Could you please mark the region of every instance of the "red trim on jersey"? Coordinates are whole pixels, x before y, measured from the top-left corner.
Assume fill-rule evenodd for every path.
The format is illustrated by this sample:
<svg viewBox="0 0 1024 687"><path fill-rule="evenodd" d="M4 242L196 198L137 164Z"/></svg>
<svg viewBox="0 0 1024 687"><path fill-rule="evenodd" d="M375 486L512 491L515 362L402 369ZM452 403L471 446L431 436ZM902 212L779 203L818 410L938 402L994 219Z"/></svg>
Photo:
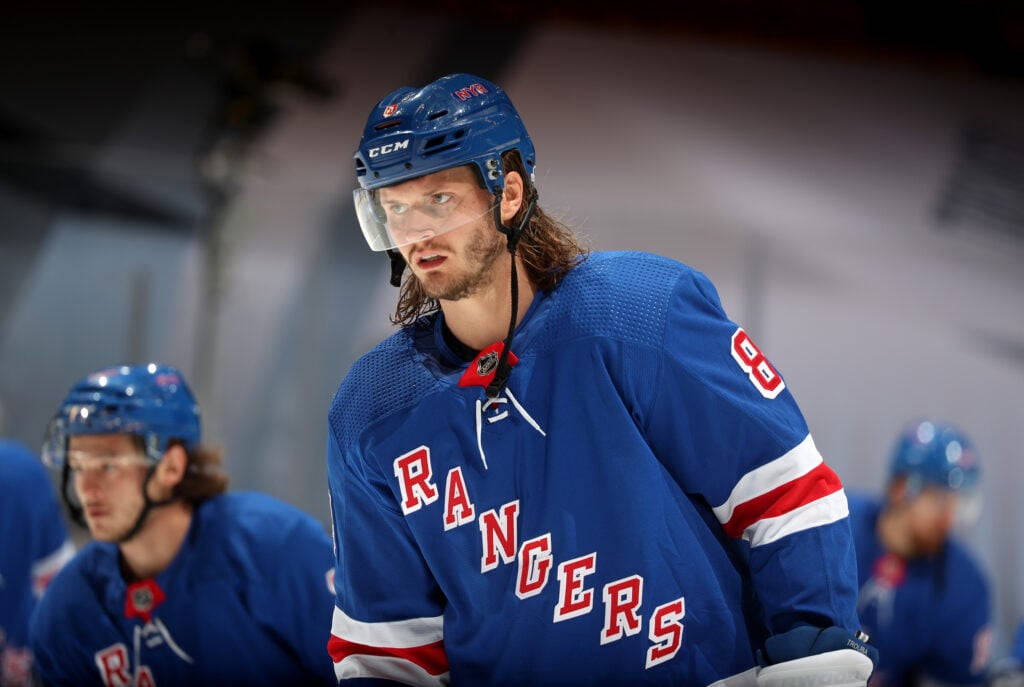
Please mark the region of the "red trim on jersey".
<svg viewBox="0 0 1024 687"><path fill-rule="evenodd" d="M825 463L823 462L806 474L736 506L729 521L722 526L725 531L730 537L741 537L746 529L760 520L781 516L842 489L842 485L838 475Z"/></svg>
<svg viewBox="0 0 1024 687"><path fill-rule="evenodd" d="M475 386L487 387L493 379L497 370L497 363L504 348L504 341L498 341L483 349L466 368L458 383L460 387ZM517 365L518 357L510 350L507 360L509 367Z"/></svg>
<svg viewBox="0 0 1024 687"><path fill-rule="evenodd" d="M356 654L385 657L392 657L408 661L418 666L432 676L438 676L448 671L448 663L442 640L421 646L403 648L379 647L351 642L332 634L328 642L327 649L334 662L339 663L347 657Z"/></svg>

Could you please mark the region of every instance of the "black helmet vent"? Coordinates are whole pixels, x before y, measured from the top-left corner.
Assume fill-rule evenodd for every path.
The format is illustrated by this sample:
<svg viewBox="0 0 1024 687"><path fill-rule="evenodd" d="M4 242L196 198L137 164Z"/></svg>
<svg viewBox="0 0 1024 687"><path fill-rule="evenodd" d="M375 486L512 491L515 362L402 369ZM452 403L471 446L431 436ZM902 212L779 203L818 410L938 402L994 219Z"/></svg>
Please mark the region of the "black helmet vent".
<svg viewBox="0 0 1024 687"><path fill-rule="evenodd" d="M357 158L355 161L356 176L361 176L365 174L367 170L365 165L362 160Z"/></svg>
<svg viewBox="0 0 1024 687"><path fill-rule="evenodd" d="M434 120L448 114L448 109L437 111L432 113L427 116L427 120Z"/></svg>
<svg viewBox="0 0 1024 687"><path fill-rule="evenodd" d="M395 119L393 120L387 120L380 123L376 124L374 128L378 131L386 129L392 127L400 125L402 121L401 119Z"/></svg>
<svg viewBox="0 0 1024 687"><path fill-rule="evenodd" d="M448 134L433 137L426 142L422 150L422 154L426 156L437 154L454 148L460 145L460 141L466 134L467 129L460 129Z"/></svg>

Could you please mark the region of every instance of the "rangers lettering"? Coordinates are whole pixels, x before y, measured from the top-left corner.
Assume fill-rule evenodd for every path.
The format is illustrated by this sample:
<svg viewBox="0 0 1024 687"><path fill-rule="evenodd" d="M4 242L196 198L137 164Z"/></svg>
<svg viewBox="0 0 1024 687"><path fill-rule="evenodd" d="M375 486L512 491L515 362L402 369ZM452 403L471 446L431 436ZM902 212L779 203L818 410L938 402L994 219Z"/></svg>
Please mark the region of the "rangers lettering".
<svg viewBox="0 0 1024 687"><path fill-rule="evenodd" d="M654 611L650 620L648 638L655 644L647 650L646 669L670 660L677 654L681 646L683 628L681 621L685 614L685 608L684 597L675 600L657 607Z"/></svg>
<svg viewBox="0 0 1024 687"><path fill-rule="evenodd" d="M429 448L425 445L394 459L394 472L398 480L401 492L402 500L401 506L404 514L408 515L418 510L425 504L433 503L438 497L438 491L435 485L431 482L432 472Z"/></svg>
<svg viewBox="0 0 1024 687"><path fill-rule="evenodd" d="M147 666L140 666L138 677L135 687L156 687L154 679L150 670Z"/></svg>
<svg viewBox="0 0 1024 687"><path fill-rule="evenodd" d="M560 583L559 601L554 610L553 622L559 622L587 614L592 610L594 593L592 588L583 589L583 578L595 572L596 568L596 552L563 562L558 567L558 576Z"/></svg>
<svg viewBox="0 0 1024 687"><path fill-rule="evenodd" d="M510 563L515 560L517 544L517 522L519 506L519 501L515 500L502 506L500 519L495 510L491 509L481 514L478 524L482 535L483 555L481 561L481 573L487 572L498 567L498 552L496 548L496 543L500 544L501 548L500 552L503 563Z"/></svg>
<svg viewBox="0 0 1024 687"><path fill-rule="evenodd" d="M550 568L552 564L551 541L551 533L546 534L524 542L519 550L516 594L521 600L539 594L547 584Z"/></svg>
<svg viewBox="0 0 1024 687"><path fill-rule="evenodd" d="M539 596L547 586L554 565L552 532L548 532L519 543L520 500L510 501L499 508L486 510L477 517L462 467L456 466L449 469L446 476L442 524L445 531L451 531L476 519L481 535L481 575L502 565L517 562L514 592L520 601ZM608 645L623 638L640 635L645 623L642 615L644 578L638 573L603 584L604 619L599 638L600 645ZM555 623L589 614L594 608L595 588L586 586L586 577L596 573L597 550L586 555L561 562L557 567L559 590L552 618ZM407 515L437 501L440 494L434 483L430 448L424 445L395 459L394 472L398 479L403 512ZM651 643L646 652L646 669L670 661L678 655L682 644L685 609L684 597L657 606L649 619L647 635ZM127 655L122 644L105 649L108 655L102 661L97 653L97 663L109 678L105 678L106 687L139 687L153 676L139 673L139 685L132 685L127 664ZM747 360L756 361L760 353L740 329L741 336L734 337Z"/></svg>
<svg viewBox="0 0 1024 687"><path fill-rule="evenodd" d="M132 680L128 673L128 662L126 646L122 643L117 643L95 653L94 660L100 672L103 683L106 687L130 687Z"/></svg>
<svg viewBox="0 0 1024 687"><path fill-rule="evenodd" d="M457 466L449 470L446 480L444 528L447 531L470 522L475 518L475 509L469 498L461 468Z"/></svg>
<svg viewBox="0 0 1024 687"><path fill-rule="evenodd" d="M746 332L742 328L738 328L732 337L730 353L743 371L747 373L750 380L758 390L765 398L774 399L785 389L785 385L781 377Z"/></svg>
<svg viewBox="0 0 1024 687"><path fill-rule="evenodd" d="M600 639L602 645L618 640L627 635L631 636L636 634L640 631L642 624L641 619L637 612L642 602L643 579L638 575L634 575L605 584L603 588L603 598L605 606L605 620Z"/></svg>
<svg viewBox="0 0 1024 687"><path fill-rule="evenodd" d="M411 139L405 139L405 140L387 144L369 149L368 154L370 158L387 155L394 152L408 148Z"/></svg>

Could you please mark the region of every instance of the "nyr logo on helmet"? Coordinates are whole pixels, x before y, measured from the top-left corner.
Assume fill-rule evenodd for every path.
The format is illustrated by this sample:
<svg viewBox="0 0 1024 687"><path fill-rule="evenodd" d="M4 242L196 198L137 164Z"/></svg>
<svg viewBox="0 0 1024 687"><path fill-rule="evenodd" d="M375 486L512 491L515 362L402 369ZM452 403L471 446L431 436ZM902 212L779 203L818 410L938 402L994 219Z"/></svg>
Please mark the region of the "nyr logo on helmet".
<svg viewBox="0 0 1024 687"><path fill-rule="evenodd" d="M453 95L460 100L465 101L470 99L476 96L485 94L489 91L480 83L476 83L453 92Z"/></svg>
<svg viewBox="0 0 1024 687"><path fill-rule="evenodd" d="M387 155L396 152L396 151L408 149L411 138L371 148L368 151L368 157L373 158Z"/></svg>

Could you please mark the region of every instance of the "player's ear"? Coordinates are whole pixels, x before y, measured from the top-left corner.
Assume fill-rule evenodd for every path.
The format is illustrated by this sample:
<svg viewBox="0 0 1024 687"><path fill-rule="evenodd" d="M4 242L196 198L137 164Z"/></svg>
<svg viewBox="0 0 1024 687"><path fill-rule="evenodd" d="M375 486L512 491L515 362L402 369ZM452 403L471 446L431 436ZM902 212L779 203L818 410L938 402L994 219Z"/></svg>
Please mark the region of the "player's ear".
<svg viewBox="0 0 1024 687"><path fill-rule="evenodd" d="M165 498L184 477L188 462L188 458L185 448L179 444L172 444L165 452L157 467L155 479L162 491L166 491L166 495L160 497Z"/></svg>
<svg viewBox="0 0 1024 687"><path fill-rule="evenodd" d="M522 205L523 200L524 188L523 180L519 173L514 171L508 171L505 175L505 182L501 206L501 214L502 222L508 224L516 214Z"/></svg>

